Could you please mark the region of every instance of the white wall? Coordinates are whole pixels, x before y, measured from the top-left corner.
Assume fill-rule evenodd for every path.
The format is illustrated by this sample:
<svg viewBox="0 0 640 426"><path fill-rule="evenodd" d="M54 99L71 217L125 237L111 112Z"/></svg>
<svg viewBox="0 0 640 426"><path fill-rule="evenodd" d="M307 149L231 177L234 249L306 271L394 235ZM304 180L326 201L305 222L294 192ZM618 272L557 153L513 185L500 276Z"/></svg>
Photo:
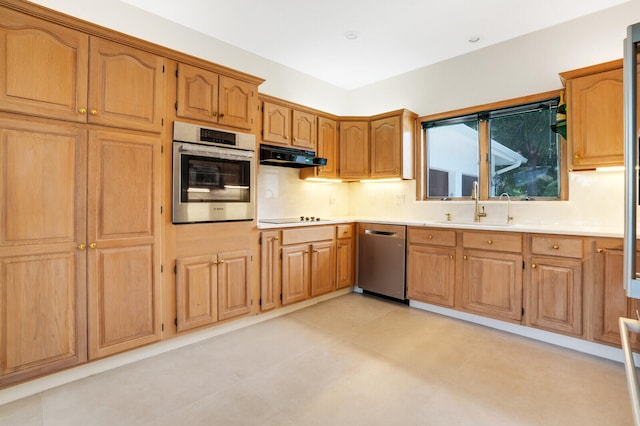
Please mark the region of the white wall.
<svg viewBox="0 0 640 426"><path fill-rule="evenodd" d="M178 25L142 12L120 1L77 0L36 0L34 2L107 27L267 79L259 91L339 115L369 115L405 107L421 115L446 111L558 89L562 86L557 73L620 58L627 25L640 21L640 0L634 0L608 10L480 50L349 92ZM303 215L340 216L347 215L441 219L445 210L454 210L457 215L469 214L469 202L415 202L415 183L318 185L297 181L295 170L266 167L259 173L259 218ZM622 173L579 172L569 174L570 201L564 202L513 202L515 220L524 223L573 223L589 226L621 226L623 203L622 189L623 183ZM493 217L501 215L499 203L490 203L489 212Z"/></svg>

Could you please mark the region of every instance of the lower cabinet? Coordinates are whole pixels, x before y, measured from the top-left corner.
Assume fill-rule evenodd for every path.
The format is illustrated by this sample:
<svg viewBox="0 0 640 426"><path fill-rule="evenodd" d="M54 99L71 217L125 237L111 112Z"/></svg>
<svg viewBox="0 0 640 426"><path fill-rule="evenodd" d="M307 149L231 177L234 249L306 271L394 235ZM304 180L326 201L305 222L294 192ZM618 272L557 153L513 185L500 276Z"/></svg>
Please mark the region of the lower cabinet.
<svg viewBox="0 0 640 426"><path fill-rule="evenodd" d="M593 305L593 314L591 319L592 339L597 342L610 344L620 347L621 343L618 321L619 317L637 318L636 310L640 310L640 300L627 298L623 284L623 241L619 239L597 239L595 243L595 255ZM635 351L640 350L640 344L636 334L632 333L632 345ZM637 264L640 265L640 254L637 254Z"/></svg>
<svg viewBox="0 0 640 426"><path fill-rule="evenodd" d="M219 320L231 318L249 313L251 308L250 285L250 253L248 249L239 251L228 252L211 255L182 258L176 260L176 293L177 331L183 331L214 323Z"/></svg>
<svg viewBox="0 0 640 426"><path fill-rule="evenodd" d="M336 285L337 289L353 286L355 282L355 250L353 224L337 225L336 228L337 237L336 248L336 268L337 272Z"/></svg>
<svg viewBox="0 0 640 426"><path fill-rule="evenodd" d="M445 230L418 228L409 227L408 233L407 280L407 295L409 299L435 304L447 307L454 307L456 236L455 230Z"/></svg>
<svg viewBox="0 0 640 426"><path fill-rule="evenodd" d="M263 312L278 307L281 288L280 241L280 230L273 230L271 231L265 231L261 232L260 241L261 246L260 285L261 289L260 294L260 307Z"/></svg>
<svg viewBox="0 0 640 426"><path fill-rule="evenodd" d="M462 232L463 257L459 301L459 305L463 310L513 322L521 322L523 306L522 299L523 273L522 236L518 234L482 232Z"/></svg>
<svg viewBox="0 0 640 426"><path fill-rule="evenodd" d="M583 287L583 239L560 236L531 236L531 252L529 276L529 292L527 312L527 325L578 337L582 335Z"/></svg>

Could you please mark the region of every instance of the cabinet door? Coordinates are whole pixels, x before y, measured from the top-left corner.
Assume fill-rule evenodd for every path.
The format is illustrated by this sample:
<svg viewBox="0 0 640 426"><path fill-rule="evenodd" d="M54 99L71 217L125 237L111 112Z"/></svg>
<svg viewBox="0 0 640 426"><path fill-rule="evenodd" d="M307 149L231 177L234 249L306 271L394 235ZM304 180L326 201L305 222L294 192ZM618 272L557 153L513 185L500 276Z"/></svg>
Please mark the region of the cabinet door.
<svg viewBox="0 0 640 426"><path fill-rule="evenodd" d="M281 145L291 145L289 131L291 124L290 119L291 115L291 111L289 108L279 105L274 104L267 102L263 102L263 126L262 133L263 141L267 143Z"/></svg>
<svg viewBox="0 0 640 426"><path fill-rule="evenodd" d="M573 145L573 165L577 167L588 167L612 165L623 165L623 81L622 68L569 80L569 102L568 109L571 134L570 139Z"/></svg>
<svg viewBox="0 0 640 426"><path fill-rule="evenodd" d="M87 238L90 244L88 260L89 358L97 358L156 341L160 338L160 251L159 247L161 179L160 142L159 138L115 132L95 131L90 135L89 160L89 185Z"/></svg>
<svg viewBox="0 0 640 426"><path fill-rule="evenodd" d="M292 146L300 149L316 151L316 116L312 114L296 110L293 110L292 117Z"/></svg>
<svg viewBox="0 0 640 426"><path fill-rule="evenodd" d="M279 231L265 231L261 233L261 310L264 311L272 309L278 306L278 300L280 292L280 256Z"/></svg>
<svg viewBox="0 0 640 426"><path fill-rule="evenodd" d="M0 109L15 112L79 122L86 121L86 110L88 71L88 35L3 8L0 11L0 86ZM81 108L85 108L84 113L80 112Z"/></svg>
<svg viewBox="0 0 640 426"><path fill-rule="evenodd" d="M455 249L433 246L410 245L407 260L407 294L409 299L450 307L454 306L455 260Z"/></svg>
<svg viewBox="0 0 640 426"><path fill-rule="evenodd" d="M369 173L369 153L368 122L342 122L340 126L340 146L339 150L340 160L340 176L344 178L358 179L368 177Z"/></svg>
<svg viewBox="0 0 640 426"><path fill-rule="evenodd" d="M337 282L336 286L338 289L353 286L355 282L354 274L355 270L355 253L353 239L349 238L345 239L339 239L337 242Z"/></svg>
<svg viewBox="0 0 640 426"><path fill-rule="evenodd" d="M230 318L249 313L251 309L250 280L250 254L249 250L242 250L240 251L222 253L218 255L218 314L220 320Z"/></svg>
<svg viewBox="0 0 640 426"><path fill-rule="evenodd" d="M80 131L72 125L56 125L0 119L0 215L3 223L0 232L0 386L74 365L86 360L86 251L81 249L86 237L86 132Z"/></svg>
<svg viewBox="0 0 640 426"><path fill-rule="evenodd" d="M636 318L633 299L627 299L623 284L623 259L622 240L612 243L619 248L612 248L606 244L599 245L596 255L596 267L594 295L594 308L592 330L594 340L615 345L620 347L621 343L618 321L620 317ZM636 350L640 349L640 345L633 344ZM640 265L640 255L636 260Z"/></svg>
<svg viewBox="0 0 640 426"><path fill-rule="evenodd" d="M218 123L224 125L250 130L253 125L254 97L257 90L256 86L245 82L221 75L219 79L220 84L219 101L219 108Z"/></svg>
<svg viewBox="0 0 640 426"><path fill-rule="evenodd" d="M402 123L401 117L397 116L376 120L371 122L371 171L370 176L373 178L379 178L400 177L402 161L401 155L402 151L401 129Z"/></svg>
<svg viewBox="0 0 640 426"><path fill-rule="evenodd" d="M217 280L216 257L211 255L176 259L177 274L176 281L176 295L177 331L179 332L214 323L218 320L218 285Z"/></svg>
<svg viewBox="0 0 640 426"><path fill-rule="evenodd" d="M522 319L522 256L517 254L476 250L464 250L461 306L465 309L501 319L512 320L518 322Z"/></svg>
<svg viewBox="0 0 640 426"><path fill-rule="evenodd" d="M178 63L177 90L177 116L198 120L211 123L217 123L218 119L218 106L219 78L218 74L213 72L184 64Z"/></svg>
<svg viewBox="0 0 640 426"><path fill-rule="evenodd" d="M281 296L282 304L285 305L307 299L309 296L309 268L310 264L309 259L310 256L308 244L282 246L282 292Z"/></svg>
<svg viewBox="0 0 640 426"><path fill-rule="evenodd" d="M311 246L311 296L316 296L330 292L335 290L335 254L333 241L312 243Z"/></svg>
<svg viewBox="0 0 640 426"><path fill-rule="evenodd" d="M338 176L338 126L336 121L323 117L318 117L318 125L317 156L328 159L326 166L316 167L318 177L334 178Z"/></svg>
<svg viewBox="0 0 640 426"><path fill-rule="evenodd" d="M163 69L164 59L159 56L95 37L90 39L90 70L91 76L88 107L89 113L89 122L108 126L159 132L162 126L163 96Z"/></svg>
<svg viewBox="0 0 640 426"><path fill-rule="evenodd" d="M557 331L577 336L582 335L582 261L578 260L544 257L532 257L530 289L528 316L531 325L552 331Z"/></svg>

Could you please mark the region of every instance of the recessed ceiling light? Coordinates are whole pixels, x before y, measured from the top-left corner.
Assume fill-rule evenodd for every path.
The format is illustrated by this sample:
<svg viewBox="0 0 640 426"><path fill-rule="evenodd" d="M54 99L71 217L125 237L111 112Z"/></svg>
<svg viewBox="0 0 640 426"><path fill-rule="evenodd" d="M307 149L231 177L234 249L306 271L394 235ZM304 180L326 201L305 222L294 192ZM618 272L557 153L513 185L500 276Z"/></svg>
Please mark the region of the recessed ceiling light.
<svg viewBox="0 0 640 426"><path fill-rule="evenodd" d="M349 31L345 33L345 38L349 40L354 40L358 39L359 35L357 32L353 31Z"/></svg>
<svg viewBox="0 0 640 426"><path fill-rule="evenodd" d="M479 41L480 41L481 37L477 35L473 35L468 38L468 42L471 43L475 43Z"/></svg>

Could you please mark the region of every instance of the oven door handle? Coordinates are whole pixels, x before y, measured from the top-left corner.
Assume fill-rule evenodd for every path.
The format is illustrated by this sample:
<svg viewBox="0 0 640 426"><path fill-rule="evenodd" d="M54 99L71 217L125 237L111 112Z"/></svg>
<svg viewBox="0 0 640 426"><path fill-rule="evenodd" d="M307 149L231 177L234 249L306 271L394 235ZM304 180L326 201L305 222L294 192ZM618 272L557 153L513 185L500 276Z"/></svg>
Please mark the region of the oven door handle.
<svg viewBox="0 0 640 426"><path fill-rule="evenodd" d="M209 150L196 149L183 145L179 146L179 151L208 157L212 157L228 159L235 160L246 160L250 159L254 157L254 153L250 151L229 152L229 150L221 149L213 147Z"/></svg>

